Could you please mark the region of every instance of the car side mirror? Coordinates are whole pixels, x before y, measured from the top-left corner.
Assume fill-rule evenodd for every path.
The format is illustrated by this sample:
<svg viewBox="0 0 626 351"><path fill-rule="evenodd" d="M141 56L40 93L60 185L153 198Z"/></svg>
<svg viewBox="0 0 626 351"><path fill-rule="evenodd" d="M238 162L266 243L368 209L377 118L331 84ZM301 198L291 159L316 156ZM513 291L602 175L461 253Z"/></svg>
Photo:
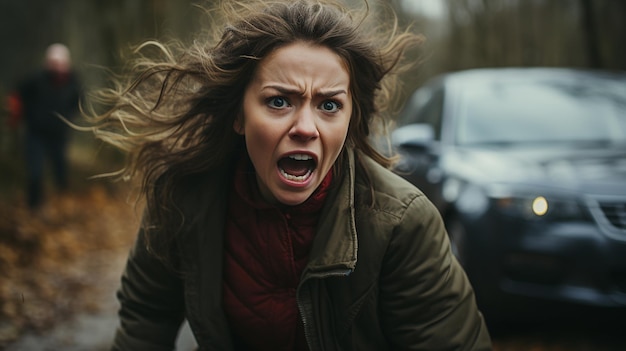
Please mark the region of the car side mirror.
<svg viewBox="0 0 626 351"><path fill-rule="evenodd" d="M410 124L398 128L393 131L391 135L391 142L395 148L413 149L417 149L425 151L432 149L435 140L434 133L434 128L428 124Z"/></svg>

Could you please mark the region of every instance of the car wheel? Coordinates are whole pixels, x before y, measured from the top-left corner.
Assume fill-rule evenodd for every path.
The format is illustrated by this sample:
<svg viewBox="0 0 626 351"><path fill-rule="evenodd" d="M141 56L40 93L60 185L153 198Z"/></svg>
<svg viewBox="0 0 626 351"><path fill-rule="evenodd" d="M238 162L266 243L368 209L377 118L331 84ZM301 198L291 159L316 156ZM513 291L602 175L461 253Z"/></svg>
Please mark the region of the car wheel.
<svg viewBox="0 0 626 351"><path fill-rule="evenodd" d="M465 267L468 262L468 253L466 236L466 232L464 227L460 220L455 216L451 216L446 222L447 229L448 233L451 243L451 248L453 253L456 257L460 264Z"/></svg>

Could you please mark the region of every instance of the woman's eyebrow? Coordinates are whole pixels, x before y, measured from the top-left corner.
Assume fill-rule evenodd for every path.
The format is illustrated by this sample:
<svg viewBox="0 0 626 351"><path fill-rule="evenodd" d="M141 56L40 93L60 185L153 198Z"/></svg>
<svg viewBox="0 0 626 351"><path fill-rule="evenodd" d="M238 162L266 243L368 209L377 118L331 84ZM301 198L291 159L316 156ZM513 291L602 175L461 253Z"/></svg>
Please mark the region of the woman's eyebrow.
<svg viewBox="0 0 626 351"><path fill-rule="evenodd" d="M292 88L288 88L284 86L276 85L267 85L262 88L262 90L271 89L273 89L284 95L301 95L304 93L303 92L297 89Z"/></svg>
<svg viewBox="0 0 626 351"><path fill-rule="evenodd" d="M333 97L337 95L344 94L348 95L347 94L347 91L343 89L337 89L339 90L335 90L321 91L316 94L323 97Z"/></svg>
<svg viewBox="0 0 626 351"><path fill-rule="evenodd" d="M305 93L297 89L288 88L283 86L275 85L269 85L262 88L262 90L269 89L273 89L284 95L300 95L301 97ZM319 91L314 95L324 97L333 97L337 95L343 94L347 94L347 91L343 89L338 89L336 90L325 90Z"/></svg>

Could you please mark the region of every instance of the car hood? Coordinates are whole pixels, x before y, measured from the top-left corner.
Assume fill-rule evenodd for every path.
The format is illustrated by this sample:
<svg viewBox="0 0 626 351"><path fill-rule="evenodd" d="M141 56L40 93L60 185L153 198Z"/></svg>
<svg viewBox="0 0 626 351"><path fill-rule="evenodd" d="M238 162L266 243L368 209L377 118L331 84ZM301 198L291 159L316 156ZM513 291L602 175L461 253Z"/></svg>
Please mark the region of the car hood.
<svg viewBox="0 0 626 351"><path fill-rule="evenodd" d="M570 191L589 194L608 195L626 195L626 145L618 147L591 148L571 147L525 148L500 147L486 148L473 147L469 148L452 148L443 154L441 166L448 174L476 182L487 184L501 183L510 184L518 184L522 186L537 186L553 188L557 190Z"/></svg>

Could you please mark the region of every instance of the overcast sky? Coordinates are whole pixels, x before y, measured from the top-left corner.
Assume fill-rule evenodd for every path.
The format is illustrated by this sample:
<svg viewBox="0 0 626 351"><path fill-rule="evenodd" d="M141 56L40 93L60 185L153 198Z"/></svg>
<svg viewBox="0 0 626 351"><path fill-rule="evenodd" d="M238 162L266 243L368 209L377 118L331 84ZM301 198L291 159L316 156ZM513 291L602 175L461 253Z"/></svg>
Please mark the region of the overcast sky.
<svg viewBox="0 0 626 351"><path fill-rule="evenodd" d="M445 4L440 0L402 0L401 3L402 9L408 13L415 14L421 14L426 16L439 18L443 17L445 8L444 9Z"/></svg>

